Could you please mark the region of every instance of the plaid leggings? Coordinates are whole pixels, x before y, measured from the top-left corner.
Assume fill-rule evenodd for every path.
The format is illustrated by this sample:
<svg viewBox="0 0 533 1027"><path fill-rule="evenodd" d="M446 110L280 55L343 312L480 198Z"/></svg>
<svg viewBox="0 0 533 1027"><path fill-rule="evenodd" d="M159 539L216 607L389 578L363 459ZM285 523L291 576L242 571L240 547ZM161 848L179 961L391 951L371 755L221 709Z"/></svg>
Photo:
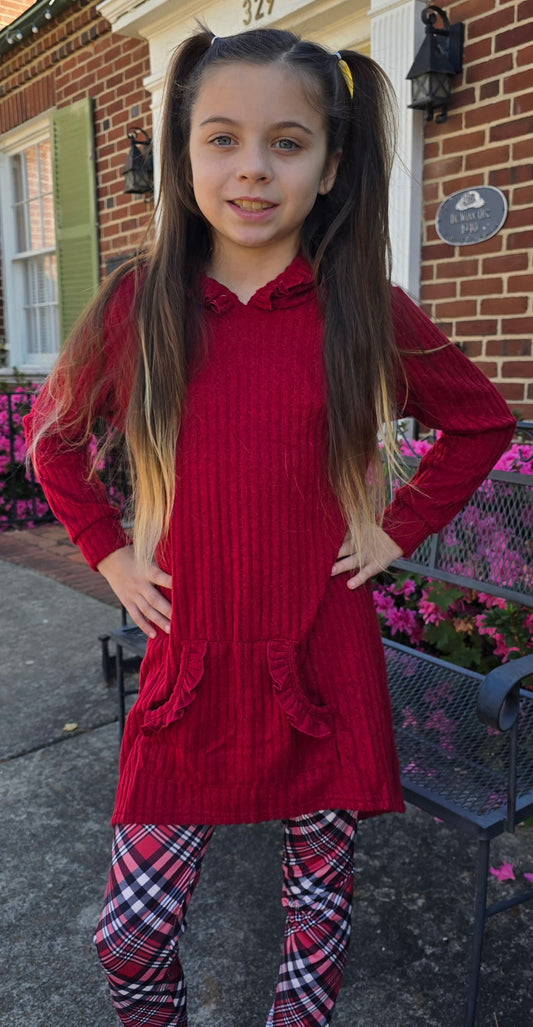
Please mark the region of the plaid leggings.
<svg viewBox="0 0 533 1027"><path fill-rule="evenodd" d="M185 916L214 828L210 826L120 825L115 831L111 871L103 910L94 940L109 984L112 1000L120 1021L128 1027L187 1027L186 988L178 953L178 939L185 929ZM353 855L357 821L356 813L326 810L284 821L283 891L282 901L286 916L283 953L274 1001L268 1017L267 1027L319 1027L329 1024L342 979L349 942L353 884Z"/></svg>

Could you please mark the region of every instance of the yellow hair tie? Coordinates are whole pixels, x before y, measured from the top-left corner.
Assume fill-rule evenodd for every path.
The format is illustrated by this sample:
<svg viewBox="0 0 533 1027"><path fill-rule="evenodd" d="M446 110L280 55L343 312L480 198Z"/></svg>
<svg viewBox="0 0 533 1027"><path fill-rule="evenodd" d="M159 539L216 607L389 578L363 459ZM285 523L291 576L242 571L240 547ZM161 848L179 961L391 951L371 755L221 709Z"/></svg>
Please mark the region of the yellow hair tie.
<svg viewBox="0 0 533 1027"><path fill-rule="evenodd" d="M350 94L350 98L353 99L354 91L354 83L352 73L346 61L342 58L341 54L338 52L334 55L338 57L338 65Z"/></svg>

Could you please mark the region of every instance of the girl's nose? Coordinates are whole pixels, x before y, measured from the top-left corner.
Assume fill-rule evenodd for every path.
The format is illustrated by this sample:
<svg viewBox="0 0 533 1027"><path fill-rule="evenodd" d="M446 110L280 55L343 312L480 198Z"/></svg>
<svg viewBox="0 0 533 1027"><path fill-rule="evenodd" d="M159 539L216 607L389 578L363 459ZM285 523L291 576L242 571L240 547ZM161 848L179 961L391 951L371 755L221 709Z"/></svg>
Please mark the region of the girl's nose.
<svg viewBox="0 0 533 1027"><path fill-rule="evenodd" d="M270 164L268 156L263 149L253 147L241 153L241 160L238 167L237 174L238 178L242 181L246 180L253 181L268 181L272 176Z"/></svg>

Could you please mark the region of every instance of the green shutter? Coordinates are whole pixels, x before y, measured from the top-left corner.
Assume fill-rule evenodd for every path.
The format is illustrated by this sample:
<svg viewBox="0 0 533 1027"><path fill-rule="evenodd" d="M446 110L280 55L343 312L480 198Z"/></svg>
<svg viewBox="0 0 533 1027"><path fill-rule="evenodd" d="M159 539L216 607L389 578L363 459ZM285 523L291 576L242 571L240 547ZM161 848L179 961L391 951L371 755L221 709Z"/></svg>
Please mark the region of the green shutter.
<svg viewBox="0 0 533 1027"><path fill-rule="evenodd" d="M60 323L63 341L79 315L98 287L99 274L95 165L92 102L89 97L52 112L52 146Z"/></svg>

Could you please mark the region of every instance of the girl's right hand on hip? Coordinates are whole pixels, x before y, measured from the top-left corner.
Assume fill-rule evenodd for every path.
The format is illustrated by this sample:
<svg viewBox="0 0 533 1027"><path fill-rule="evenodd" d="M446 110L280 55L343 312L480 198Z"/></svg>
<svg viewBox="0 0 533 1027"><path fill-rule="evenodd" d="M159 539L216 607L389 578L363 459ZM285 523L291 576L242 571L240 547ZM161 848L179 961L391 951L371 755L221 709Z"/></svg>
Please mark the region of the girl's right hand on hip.
<svg viewBox="0 0 533 1027"><path fill-rule="evenodd" d="M171 577L153 562L147 573L141 572L136 563L132 546L128 545L113 552L103 559L97 566L98 571L105 577L112 589L128 612L135 624L151 638L156 637L155 625L167 633L170 631L171 604L161 592L161 588L169 589L173 586Z"/></svg>

